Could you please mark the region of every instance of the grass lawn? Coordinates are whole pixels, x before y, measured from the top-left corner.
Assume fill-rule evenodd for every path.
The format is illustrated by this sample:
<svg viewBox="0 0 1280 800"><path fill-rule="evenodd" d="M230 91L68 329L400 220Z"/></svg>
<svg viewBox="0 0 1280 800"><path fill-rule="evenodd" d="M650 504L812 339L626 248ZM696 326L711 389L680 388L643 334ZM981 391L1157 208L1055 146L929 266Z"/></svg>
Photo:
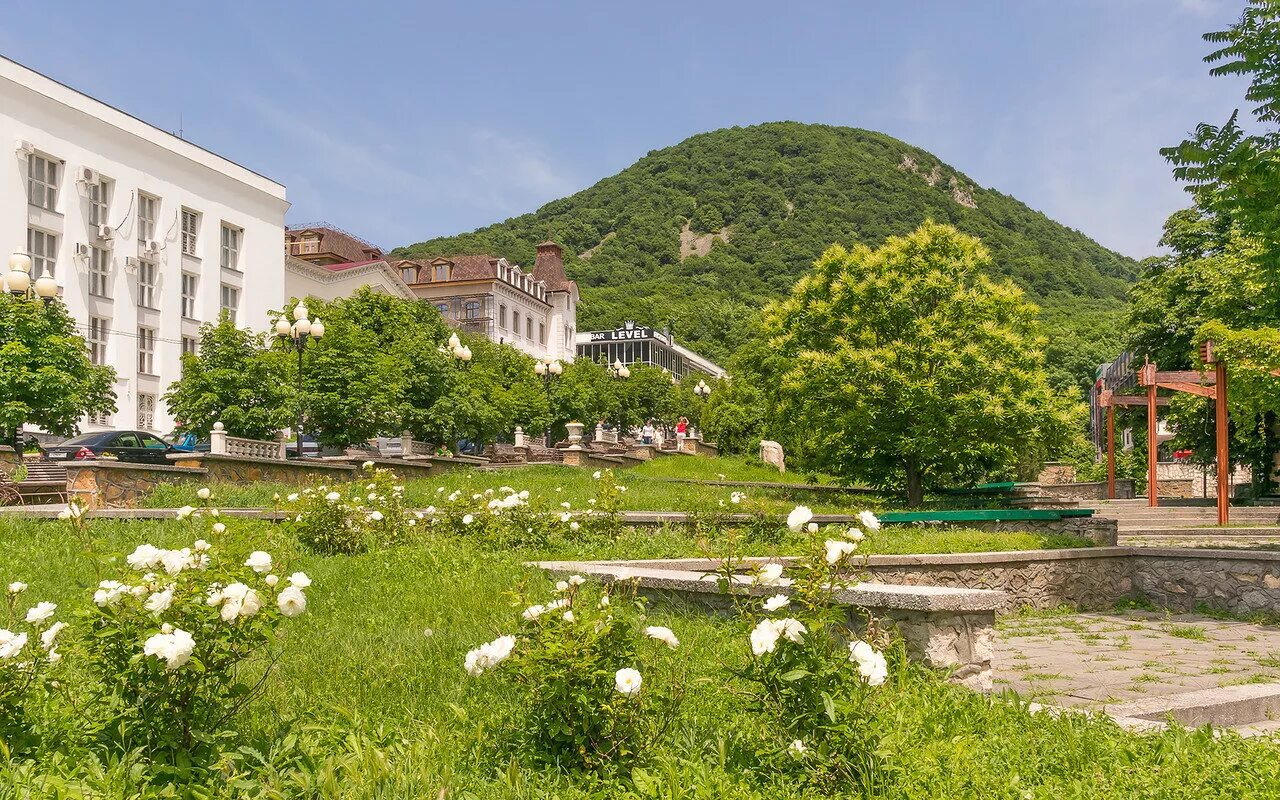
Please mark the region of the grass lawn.
<svg viewBox="0 0 1280 800"><path fill-rule="evenodd" d="M718 480L722 473L730 480L754 481L787 478L793 483L801 479L790 473L783 475L742 458L710 459L672 456L616 472L619 482L628 487L622 501L623 510L674 511L715 508L729 497L733 487L711 486L674 482L669 479ZM422 507L438 503L440 487L446 494L458 489L471 494L508 485L583 507L597 490L591 470L555 465L534 465L500 470L456 469L425 479L407 481L405 495L409 503ZM806 491L802 489L751 489L744 490L751 499L771 511L785 513L798 504L807 504L819 513L835 513L866 508L880 509L884 502L873 497ZM258 507L271 508L275 493L285 497L298 488L288 485L263 482L250 485L212 485L218 504L230 508ZM166 485L156 488L142 504L151 508L177 507L195 502L195 486Z"/></svg>
<svg viewBox="0 0 1280 800"><path fill-rule="evenodd" d="M647 557L691 549L689 534L674 530L604 543L557 544L540 553L502 551L471 540L425 534L421 541L359 556L320 557L302 552L284 529L263 521L235 520L215 547L240 561L252 549L267 549L276 556L280 573L302 568L313 578L307 613L283 627L278 666L268 679L265 696L233 722L240 743L250 754L225 776L180 777L174 795L141 793L142 772L111 764L86 770L79 791L56 792L37 778L87 758L75 751L44 764L0 765L0 797L117 797L584 798L589 797L788 798L805 796L794 779L770 769L755 753L768 734L730 671L750 658L746 630L738 622L668 605L653 607L650 620L673 629L681 641L680 658L644 679L651 684L682 680L691 687L674 725L646 759L647 780L637 786L626 774L605 781L516 761L504 746L518 698L497 676L469 677L461 667L465 651L510 630L522 601L509 593L522 587L540 599L550 596L547 578L522 564L531 557ZM920 668L894 662L883 705L876 713L891 774L873 787L873 796L924 798L1271 798L1280 794L1280 749L1271 743L1178 730L1152 737L1127 734L1106 720L1029 714L1013 697L986 697L951 686ZM0 517L0 581L27 580L30 600L54 600L68 616L86 603L97 578L64 524ZM193 521L103 522L92 523L101 553L127 554L142 540L160 546L183 546L208 529ZM940 544L923 532L887 532L876 537L903 549ZM74 671L74 627L67 631L65 667ZM188 793L181 783L192 779L205 787ZM119 560L102 577L118 577ZM978 543L965 533L951 543Z"/></svg>

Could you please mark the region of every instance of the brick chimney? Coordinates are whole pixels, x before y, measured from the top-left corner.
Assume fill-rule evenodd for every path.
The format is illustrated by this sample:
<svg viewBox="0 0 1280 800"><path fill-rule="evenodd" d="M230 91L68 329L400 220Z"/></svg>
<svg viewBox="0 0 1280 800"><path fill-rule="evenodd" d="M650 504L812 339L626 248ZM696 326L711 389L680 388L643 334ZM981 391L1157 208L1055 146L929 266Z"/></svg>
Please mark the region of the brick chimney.
<svg viewBox="0 0 1280 800"><path fill-rule="evenodd" d="M536 256L533 273L535 279L543 281L547 285L548 291L568 291L570 283L564 270L563 261L563 250L556 242L548 240L536 246Z"/></svg>

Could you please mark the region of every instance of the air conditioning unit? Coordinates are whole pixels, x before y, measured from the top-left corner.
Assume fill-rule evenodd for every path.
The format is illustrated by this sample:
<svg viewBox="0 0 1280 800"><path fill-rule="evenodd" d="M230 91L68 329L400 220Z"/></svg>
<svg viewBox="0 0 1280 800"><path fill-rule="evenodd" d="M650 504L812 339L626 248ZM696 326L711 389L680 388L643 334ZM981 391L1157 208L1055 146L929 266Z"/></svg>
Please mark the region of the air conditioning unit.
<svg viewBox="0 0 1280 800"><path fill-rule="evenodd" d="M101 184L101 176L98 171L88 167L82 167L79 180L87 186L95 186Z"/></svg>
<svg viewBox="0 0 1280 800"><path fill-rule="evenodd" d="M90 245L82 243L76 243L74 251L74 256L78 258L87 258L90 254Z"/></svg>
<svg viewBox="0 0 1280 800"><path fill-rule="evenodd" d="M25 156L29 156L35 153L36 148L32 142L25 140L18 140L16 143L16 152L20 155Z"/></svg>
<svg viewBox="0 0 1280 800"><path fill-rule="evenodd" d="M144 251L148 253L157 254L161 251L161 243L157 240L151 239L146 241L144 247Z"/></svg>
<svg viewBox="0 0 1280 800"><path fill-rule="evenodd" d="M97 229L98 238L101 240L111 240L114 235L114 229L108 225L99 225Z"/></svg>
<svg viewBox="0 0 1280 800"><path fill-rule="evenodd" d="M126 256L124 260L124 271L128 274L135 274L138 269L140 261L138 258L130 256Z"/></svg>

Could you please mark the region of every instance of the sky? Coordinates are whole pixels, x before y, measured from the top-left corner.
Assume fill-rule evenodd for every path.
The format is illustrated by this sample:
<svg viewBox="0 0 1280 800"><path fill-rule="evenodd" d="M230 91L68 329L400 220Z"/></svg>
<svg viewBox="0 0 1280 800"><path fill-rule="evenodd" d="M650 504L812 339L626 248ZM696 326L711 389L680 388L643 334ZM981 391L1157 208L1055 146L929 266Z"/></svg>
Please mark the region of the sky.
<svg viewBox="0 0 1280 800"><path fill-rule="evenodd" d="M1202 32L1226 28L1238 17L1245 0L854 0L612 3L593 0L554 2L351 2L270 0L205 2L44 2L6 5L0 17L0 53L281 182L287 187L290 225L325 220L387 248L489 225L590 186L653 151L708 130L784 119L879 130L930 151L986 188L997 189L1125 254L1139 258L1156 252L1163 219L1190 201L1157 150L1180 141L1201 122L1219 123L1244 102L1241 80L1208 76Z"/></svg>

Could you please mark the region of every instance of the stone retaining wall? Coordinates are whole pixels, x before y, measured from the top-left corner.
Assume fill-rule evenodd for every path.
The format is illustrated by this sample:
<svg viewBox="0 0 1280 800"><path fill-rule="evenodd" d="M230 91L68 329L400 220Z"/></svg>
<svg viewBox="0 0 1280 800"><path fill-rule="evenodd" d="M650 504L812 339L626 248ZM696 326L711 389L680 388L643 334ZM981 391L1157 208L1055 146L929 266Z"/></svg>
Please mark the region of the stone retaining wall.
<svg viewBox="0 0 1280 800"><path fill-rule="evenodd" d="M128 507L134 505L144 496L162 484L207 481L208 471L200 468L138 464L105 461L66 463L68 500L75 500L85 507L91 509Z"/></svg>
<svg viewBox="0 0 1280 800"><path fill-rule="evenodd" d="M929 525L943 525L964 529L973 529L994 532L1026 532L1044 534L1062 534L1075 536L1090 540L1099 546L1107 547L1116 545L1118 540L1118 522L1115 518L1093 517L1065 517L1055 520L1049 519L973 521L926 523L885 523L895 528L904 525L922 524Z"/></svg>
<svg viewBox="0 0 1280 800"><path fill-rule="evenodd" d="M1134 587L1138 595L1158 606L1179 611L1194 611L1201 606L1242 615L1255 612L1280 613L1280 552L1205 550L1184 551L1152 548L1135 559Z"/></svg>
<svg viewBox="0 0 1280 800"><path fill-rule="evenodd" d="M5 445L0 445L0 474L7 476L12 475L22 460L21 455L16 452L11 446Z"/></svg>
<svg viewBox="0 0 1280 800"><path fill-rule="evenodd" d="M320 459L282 460L240 456L220 455L205 453L183 453L169 456L175 466L204 469L209 482L224 482L245 484L264 481L297 485L306 485L316 481L344 481L353 478L358 467L348 462L339 461L335 463Z"/></svg>
<svg viewBox="0 0 1280 800"><path fill-rule="evenodd" d="M1029 486L1034 486L1040 494L1049 496L1059 500L1072 500L1079 501L1107 499L1108 484L1104 481L1096 482L1083 482L1049 483L1043 481L1038 484L1025 484ZM1116 483L1116 499L1130 499L1135 497L1134 483L1132 479L1125 479L1117 478Z"/></svg>

